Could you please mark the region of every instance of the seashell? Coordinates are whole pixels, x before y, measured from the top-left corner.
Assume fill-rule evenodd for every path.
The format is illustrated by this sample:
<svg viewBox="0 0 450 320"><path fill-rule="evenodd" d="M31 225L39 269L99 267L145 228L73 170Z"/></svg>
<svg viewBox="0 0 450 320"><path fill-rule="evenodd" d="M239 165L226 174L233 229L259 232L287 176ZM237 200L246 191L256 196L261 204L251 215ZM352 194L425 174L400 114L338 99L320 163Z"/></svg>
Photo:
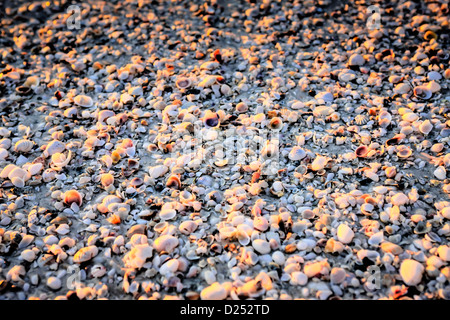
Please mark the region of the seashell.
<svg viewBox="0 0 450 320"><path fill-rule="evenodd" d="M136 188L140 186L144 183L144 180L142 178L138 177L134 177L133 180L132 178L129 184L133 187Z"/></svg>
<svg viewBox="0 0 450 320"><path fill-rule="evenodd" d="M42 178L44 182L49 182L55 179L57 174L55 170L50 168L43 171Z"/></svg>
<svg viewBox="0 0 450 320"><path fill-rule="evenodd" d="M247 232L241 230L237 230L236 235L236 237L239 243L243 246L247 246L250 242L251 241L250 237Z"/></svg>
<svg viewBox="0 0 450 320"><path fill-rule="evenodd" d="M217 113L210 111L212 110L207 110L204 117L202 118L203 122L207 127L212 128L218 127L220 123L219 117L218 117Z"/></svg>
<svg viewBox="0 0 450 320"><path fill-rule="evenodd" d="M8 164L0 173L0 177L4 179L7 178L11 171L12 171L16 168L19 168L16 165L12 164Z"/></svg>
<svg viewBox="0 0 450 320"><path fill-rule="evenodd" d="M181 189L181 182L178 176L176 175L171 175L168 179L166 183L166 187L179 190Z"/></svg>
<svg viewBox="0 0 450 320"><path fill-rule="evenodd" d="M64 203L70 206L71 206L72 203L76 203L80 208L82 204L82 197L80 193L76 190L72 190L74 189L67 191L64 194Z"/></svg>
<svg viewBox="0 0 450 320"><path fill-rule="evenodd" d="M289 151L288 157L290 160L297 161L302 159L306 157L306 153L302 148L298 146L294 146L290 152Z"/></svg>
<svg viewBox="0 0 450 320"><path fill-rule="evenodd" d="M213 70L219 67L221 65L217 62L213 61L207 61L209 62L204 62L200 67L201 70Z"/></svg>
<svg viewBox="0 0 450 320"><path fill-rule="evenodd" d="M73 260L76 263L82 263L90 260L98 254L98 249L95 245L91 245L91 246L80 248L75 254Z"/></svg>
<svg viewBox="0 0 450 320"><path fill-rule="evenodd" d="M25 82L24 82L23 86L33 88L37 87L39 85L40 81L38 76L29 76Z"/></svg>
<svg viewBox="0 0 450 320"><path fill-rule="evenodd" d="M355 150L355 155L360 158L362 158L366 157L369 151L369 148L366 148L368 147L363 145L359 147Z"/></svg>
<svg viewBox="0 0 450 320"><path fill-rule="evenodd" d="M178 246L179 242L179 241L176 237L169 235L163 235L154 240L153 247L156 251L161 252L165 252L170 253Z"/></svg>
<svg viewBox="0 0 450 320"><path fill-rule="evenodd" d="M407 93L411 90L411 86L409 84L405 83L399 83L394 89L394 93L399 94L403 94Z"/></svg>
<svg viewBox="0 0 450 320"><path fill-rule="evenodd" d="M29 165L27 169L31 176L37 175L43 168L43 164L41 163L35 163L33 164Z"/></svg>
<svg viewBox="0 0 450 320"><path fill-rule="evenodd" d="M169 209L162 209L159 214L159 217L163 220L169 220L173 219L176 215L176 210L168 208Z"/></svg>
<svg viewBox="0 0 450 320"><path fill-rule="evenodd" d="M65 149L66 148L65 144L60 141L56 140L52 140L46 147L46 148L43 154L46 157L50 156L56 153L62 153Z"/></svg>
<svg viewBox="0 0 450 320"><path fill-rule="evenodd" d="M114 195L107 195L107 196L103 198L102 202L97 206L97 210L102 213L106 213L112 210L109 209L112 209L114 204L118 204L122 202L122 200L118 197Z"/></svg>
<svg viewBox="0 0 450 320"><path fill-rule="evenodd" d="M366 115L360 114L356 116L355 117L353 121L356 125L362 125L366 124L369 120L368 116Z"/></svg>
<svg viewBox="0 0 450 320"><path fill-rule="evenodd" d="M431 98L432 94L432 92L428 87L424 86L418 86L414 88L414 96L418 98L423 100L427 100Z"/></svg>
<svg viewBox="0 0 450 320"><path fill-rule="evenodd" d="M31 174L27 171L21 168L17 167L15 167L9 172L8 177L11 181L13 184L17 186L15 182L13 181L15 181L21 185L31 177Z"/></svg>
<svg viewBox="0 0 450 320"><path fill-rule="evenodd" d="M11 182L15 187L22 188L25 186L25 183L23 179L19 177L13 177L9 180L11 180Z"/></svg>
<svg viewBox="0 0 450 320"><path fill-rule="evenodd" d="M113 175L109 173L106 173L101 175L101 179L100 180L103 187L107 187L113 184L114 182L114 177Z"/></svg>
<svg viewBox="0 0 450 320"><path fill-rule="evenodd" d="M77 95L74 99L74 103L82 107L87 107L85 108L92 107L94 103L93 104L93 100L91 97L84 95Z"/></svg>
<svg viewBox="0 0 450 320"><path fill-rule="evenodd" d="M412 154L412 150L408 146L402 145L397 147L397 156L401 158L407 158L411 156Z"/></svg>
<svg viewBox="0 0 450 320"><path fill-rule="evenodd" d="M283 127L283 122L280 117L275 117L271 119L268 125L269 128L274 131L280 131Z"/></svg>
<svg viewBox="0 0 450 320"><path fill-rule="evenodd" d="M347 244L351 242L354 236L354 232L348 225L341 223L337 229L337 237L339 241L345 244Z"/></svg>
<svg viewBox="0 0 450 320"><path fill-rule="evenodd" d="M397 173L396 167L394 166L390 166L391 167L387 167L385 170L386 177L391 178L395 177Z"/></svg>
<svg viewBox="0 0 450 320"><path fill-rule="evenodd" d="M72 154L73 153L69 150L68 156L66 158L66 155L62 153L56 153L51 156L51 166L54 167L58 168L60 169L64 167L70 162Z"/></svg>
<svg viewBox="0 0 450 320"><path fill-rule="evenodd" d="M190 79L186 77L178 77L175 84L181 90L186 89L190 87L192 83Z"/></svg>
<svg viewBox="0 0 450 320"><path fill-rule="evenodd" d="M186 235L190 235L192 233L197 229L198 225L195 221L188 220L181 223L178 228L180 232Z"/></svg>
<svg viewBox="0 0 450 320"><path fill-rule="evenodd" d="M120 153L116 150L115 150L111 153L111 157L110 157L112 161L112 163L116 164L116 163L120 161L121 157Z"/></svg>
<svg viewBox="0 0 450 320"><path fill-rule="evenodd" d="M430 30L426 31L424 35L424 39L427 41L429 41L433 39L437 40L436 39L438 38L436 33Z"/></svg>
<svg viewBox="0 0 450 320"><path fill-rule="evenodd" d="M255 250L259 253L262 254L266 254L270 253L271 249L269 242L265 241L267 240L260 239L256 239L252 241L252 245Z"/></svg>
<svg viewBox="0 0 450 320"><path fill-rule="evenodd" d="M241 113L247 112L248 111L248 107L246 103L242 102L239 102L236 106L235 108L236 112Z"/></svg>
<svg viewBox="0 0 450 320"><path fill-rule="evenodd" d="M279 181L275 181L272 185L270 189L271 193L279 197L282 197L284 193L284 188L283 184Z"/></svg>
<svg viewBox="0 0 450 320"><path fill-rule="evenodd" d="M20 139L22 140L17 141L14 147L14 151L18 152L27 153L33 148L34 144L34 142L29 140L24 139Z"/></svg>
<svg viewBox="0 0 450 320"><path fill-rule="evenodd" d="M433 173L436 178L440 180L445 180L446 178L446 171L445 167L441 166L440 166L436 169L435 169Z"/></svg>
<svg viewBox="0 0 450 320"><path fill-rule="evenodd" d="M113 111L109 110L102 110L98 112L97 118L98 122L103 123L107 119L115 116L115 113Z"/></svg>
<svg viewBox="0 0 450 320"><path fill-rule="evenodd" d="M424 120L419 126L419 128L420 132L426 135L428 135L431 131L433 127L433 126L429 120Z"/></svg>
<svg viewBox="0 0 450 320"><path fill-rule="evenodd" d="M183 190L179 195L181 203L186 204L188 204L195 200L196 198L194 194L187 191L188 190Z"/></svg>
<svg viewBox="0 0 450 320"><path fill-rule="evenodd" d="M326 157L318 155L315 159L311 165L311 170L316 171L318 171L324 168L328 161L328 160Z"/></svg>
<svg viewBox="0 0 450 320"><path fill-rule="evenodd" d="M157 178L164 176L169 170L169 169L167 166L163 165L157 165L157 166L149 168L149 173L151 177L156 179Z"/></svg>
<svg viewBox="0 0 450 320"><path fill-rule="evenodd" d="M207 75L198 85L198 87L205 88L211 87L211 86L215 84L217 80L217 77L213 75Z"/></svg>

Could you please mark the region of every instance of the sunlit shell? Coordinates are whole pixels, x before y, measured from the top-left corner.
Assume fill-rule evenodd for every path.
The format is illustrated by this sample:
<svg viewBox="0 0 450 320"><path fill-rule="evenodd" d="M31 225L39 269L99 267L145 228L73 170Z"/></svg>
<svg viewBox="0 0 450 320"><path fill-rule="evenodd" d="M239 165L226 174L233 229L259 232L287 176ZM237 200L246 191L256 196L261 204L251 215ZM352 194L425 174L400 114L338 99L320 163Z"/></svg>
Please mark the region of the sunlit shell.
<svg viewBox="0 0 450 320"><path fill-rule="evenodd" d="M423 100L427 100L431 98L432 94L432 92L428 87L424 86L418 86L414 88L414 96Z"/></svg>
<svg viewBox="0 0 450 320"><path fill-rule="evenodd" d="M156 251L161 252L166 252L170 253L171 252L178 246L179 242L179 241L176 237L169 235L162 235L155 240L153 244L153 247Z"/></svg>
<svg viewBox="0 0 450 320"><path fill-rule="evenodd" d="M56 140L53 140L47 145L45 151L44 150L44 155L47 157L52 155L56 153L62 153L65 149L66 148L65 144L60 141Z"/></svg>
<svg viewBox="0 0 450 320"><path fill-rule="evenodd" d="M355 150L355 154L356 156L361 158L366 157L369 151L369 148L366 148L368 147L363 145L359 147Z"/></svg>
<svg viewBox="0 0 450 320"><path fill-rule="evenodd" d="M31 176L38 174L43 168L43 164L41 163L36 163L29 165L27 169Z"/></svg>
<svg viewBox="0 0 450 320"><path fill-rule="evenodd" d="M180 232L186 235L188 235L192 233L197 229L198 225L195 221L189 220L181 223L178 228Z"/></svg>
<svg viewBox="0 0 450 320"><path fill-rule="evenodd" d="M391 178L395 177L397 173L396 167L394 166L390 166L391 167L387 167L385 170L386 177Z"/></svg>
<svg viewBox="0 0 450 320"><path fill-rule="evenodd" d="M167 166L163 165L156 165L158 166L150 167L149 169L149 173L151 177L156 179L157 178L164 176L169 170L169 169Z"/></svg>
<svg viewBox="0 0 450 320"><path fill-rule="evenodd" d="M239 102L236 106L235 108L236 112L241 113L247 112L248 111L248 107L246 103L242 102Z"/></svg>
<svg viewBox="0 0 450 320"><path fill-rule="evenodd" d="M98 114L97 118L99 122L104 123L105 120L107 119L115 116L115 113L111 110L101 110Z"/></svg>
<svg viewBox="0 0 450 320"><path fill-rule="evenodd" d="M56 153L51 156L51 163L52 167L61 168L65 167L70 161L71 159L72 154L70 150L67 156L65 154L61 153Z"/></svg>
<svg viewBox="0 0 450 320"><path fill-rule="evenodd" d="M290 160L297 161L302 159L306 157L306 153L302 148L298 146L294 146L290 152L289 152L288 156Z"/></svg>
<svg viewBox="0 0 450 320"><path fill-rule="evenodd" d="M218 127L220 123L219 117L218 117L217 113L210 111L212 110L207 110L204 117L203 116L203 121L205 125L206 126L212 128Z"/></svg>
<svg viewBox="0 0 450 320"><path fill-rule="evenodd" d="M181 182L178 176L176 175L171 175L168 179L166 183L166 187L179 190L181 187Z"/></svg>
<svg viewBox="0 0 450 320"><path fill-rule="evenodd" d="M194 194L189 192L186 190L185 190L181 192L179 196L180 197L180 201L184 204L188 204L196 199L196 198Z"/></svg>
<svg viewBox="0 0 450 320"><path fill-rule="evenodd" d="M42 174L42 178L44 182L49 182L55 179L56 177L57 172L53 169L50 168L45 170L44 171Z"/></svg>
<svg viewBox="0 0 450 320"><path fill-rule="evenodd" d="M67 191L64 194L64 203L70 206L72 203L76 203L80 208L82 204L82 197L80 193L76 190L72 190L74 189Z"/></svg>
<svg viewBox="0 0 450 320"><path fill-rule="evenodd" d="M268 125L269 128L274 131L278 131L282 129L283 125L283 121L279 117L275 117L271 119Z"/></svg>
<svg viewBox="0 0 450 320"><path fill-rule="evenodd" d="M114 150L111 154L111 159L114 164L118 162L119 160L120 162L121 157L119 152L116 150Z"/></svg>
<svg viewBox="0 0 450 320"><path fill-rule="evenodd" d="M163 220L169 220L173 219L176 215L176 210L168 208L166 209L162 209L160 213L159 212L159 217Z"/></svg>
<svg viewBox="0 0 450 320"><path fill-rule="evenodd" d="M117 204L122 202L122 200L118 197L114 195L107 195L97 207L97 210L102 213L106 213L109 212L112 207L112 205Z"/></svg>
<svg viewBox="0 0 450 320"><path fill-rule="evenodd" d="M91 245L91 246L80 248L75 254L73 258L73 261L76 263L82 263L90 260L98 254L98 249L95 245Z"/></svg>
<svg viewBox="0 0 450 320"><path fill-rule="evenodd" d="M17 167L15 167L9 172L8 177L13 183L14 184L15 184L13 180L16 178L18 178L25 182L26 181L31 177L31 174L27 171L21 168Z"/></svg>
<svg viewBox="0 0 450 320"><path fill-rule="evenodd" d="M355 115L354 122L357 125L363 125L367 123L369 119L367 115L360 114L356 116Z"/></svg>
<svg viewBox="0 0 450 320"><path fill-rule="evenodd" d="M412 154L412 149L407 146L402 145L404 146L399 146L397 150L397 156L401 158L407 158L411 156Z"/></svg>
<svg viewBox="0 0 450 320"><path fill-rule="evenodd" d="M100 180L103 187L107 187L113 184L114 182L114 177L113 175L109 173L106 173L101 175L101 179Z"/></svg>
<svg viewBox="0 0 450 320"><path fill-rule="evenodd" d="M190 79L186 77L178 77L176 81L176 86L180 89L185 89L191 86L191 82L192 83Z"/></svg>
<svg viewBox="0 0 450 320"><path fill-rule="evenodd" d="M30 152L34 145L33 141L28 140L24 139L20 139L22 140L17 141L14 147L14 151L19 152L25 153Z"/></svg>
<svg viewBox="0 0 450 320"><path fill-rule="evenodd" d="M142 178L138 177L134 177L129 183L133 188L136 188L140 186L144 183L144 180Z"/></svg>
<svg viewBox="0 0 450 320"><path fill-rule="evenodd" d="M213 75L208 75L197 85L202 88L206 88L211 86L215 84L217 80L217 77Z"/></svg>
<svg viewBox="0 0 450 320"><path fill-rule="evenodd" d="M315 159L311 165L311 169L314 171L318 171L324 168L328 161L328 160L326 157L318 155Z"/></svg>
<svg viewBox="0 0 450 320"><path fill-rule="evenodd" d="M74 103L82 107L87 107L85 108L91 107L93 106L93 102L94 103L92 98L88 96L84 95L77 95L74 99Z"/></svg>
<svg viewBox="0 0 450 320"><path fill-rule="evenodd" d="M426 135L428 135L431 131L433 127L433 126L429 120L426 120L422 122L419 127L420 132Z"/></svg>
<svg viewBox="0 0 450 320"><path fill-rule="evenodd" d="M19 168L16 165L12 164L8 164L8 165L4 167L0 174L0 177L5 179L6 178L7 178L10 172L16 168Z"/></svg>

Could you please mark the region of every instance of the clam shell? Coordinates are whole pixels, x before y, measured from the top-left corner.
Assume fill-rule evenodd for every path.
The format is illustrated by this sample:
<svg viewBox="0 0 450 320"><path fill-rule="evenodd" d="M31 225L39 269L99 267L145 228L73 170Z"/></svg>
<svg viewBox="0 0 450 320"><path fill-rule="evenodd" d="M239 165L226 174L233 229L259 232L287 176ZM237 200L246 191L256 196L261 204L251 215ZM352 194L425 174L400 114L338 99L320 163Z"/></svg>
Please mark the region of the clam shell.
<svg viewBox="0 0 450 320"><path fill-rule="evenodd" d="M20 139L22 140L17 141L14 147L14 151L19 152L25 153L30 152L34 145L33 141L28 140L24 139Z"/></svg>
<svg viewBox="0 0 450 320"><path fill-rule="evenodd" d="M289 152L288 156L290 160L297 161L302 159L306 157L306 153L302 148L298 146L294 146L290 152Z"/></svg>
<svg viewBox="0 0 450 320"><path fill-rule="evenodd" d="M418 86L414 88L414 96L418 98L423 100L427 100L431 98L432 94L432 92L428 87L424 86Z"/></svg>
<svg viewBox="0 0 450 320"><path fill-rule="evenodd" d="M156 251L160 252L164 251L169 253L173 251L178 245L179 244L179 240L175 237L170 235L163 235L154 240L153 247Z"/></svg>
<svg viewBox="0 0 450 320"><path fill-rule="evenodd" d="M76 190L72 190L74 189L67 191L64 194L64 203L70 206L72 203L76 203L80 208L82 204L82 197L80 193Z"/></svg>
<svg viewBox="0 0 450 320"><path fill-rule="evenodd" d="M74 99L74 103L79 106L87 108L92 107L94 103L92 98L88 96L84 95L77 95Z"/></svg>

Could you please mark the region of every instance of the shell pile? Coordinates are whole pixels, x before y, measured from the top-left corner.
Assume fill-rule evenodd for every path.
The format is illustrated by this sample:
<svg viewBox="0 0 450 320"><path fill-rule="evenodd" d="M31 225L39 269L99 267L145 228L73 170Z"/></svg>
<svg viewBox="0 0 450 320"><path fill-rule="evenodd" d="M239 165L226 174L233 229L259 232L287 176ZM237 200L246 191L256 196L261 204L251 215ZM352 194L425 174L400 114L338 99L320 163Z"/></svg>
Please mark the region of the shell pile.
<svg viewBox="0 0 450 320"><path fill-rule="evenodd" d="M450 299L450 181L446 169L450 167L449 12L448 1L399 1L395 4L379 2L379 25L374 27L368 12L371 1L181 1L85 1L79 4L79 16L72 16L71 1L10 1L1 17L0 68L0 299L331 299Z"/></svg>

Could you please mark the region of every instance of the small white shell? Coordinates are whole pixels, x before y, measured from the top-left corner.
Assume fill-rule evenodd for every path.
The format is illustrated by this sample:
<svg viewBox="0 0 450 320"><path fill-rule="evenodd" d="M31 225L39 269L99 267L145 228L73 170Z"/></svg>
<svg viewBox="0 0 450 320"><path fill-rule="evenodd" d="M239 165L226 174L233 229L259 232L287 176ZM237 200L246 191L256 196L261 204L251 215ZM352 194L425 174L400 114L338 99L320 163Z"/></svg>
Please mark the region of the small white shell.
<svg viewBox="0 0 450 320"><path fill-rule="evenodd" d="M169 220L173 219L176 215L176 210L168 208L166 209L162 209L160 213L159 212L159 217L163 220Z"/></svg>
<svg viewBox="0 0 450 320"><path fill-rule="evenodd" d="M163 165L156 165L158 166L150 167L149 169L149 173L151 177L156 179L157 178L164 176L168 171L169 169L167 166Z"/></svg>
<svg viewBox="0 0 450 320"><path fill-rule="evenodd" d="M306 153L302 148L298 146L294 146L291 151L290 151L288 156L290 160L297 161L302 159L306 157Z"/></svg>
<svg viewBox="0 0 450 320"><path fill-rule="evenodd" d="M27 169L29 173L33 176L39 173L43 168L43 164L41 163L34 163L36 164L31 164Z"/></svg>

